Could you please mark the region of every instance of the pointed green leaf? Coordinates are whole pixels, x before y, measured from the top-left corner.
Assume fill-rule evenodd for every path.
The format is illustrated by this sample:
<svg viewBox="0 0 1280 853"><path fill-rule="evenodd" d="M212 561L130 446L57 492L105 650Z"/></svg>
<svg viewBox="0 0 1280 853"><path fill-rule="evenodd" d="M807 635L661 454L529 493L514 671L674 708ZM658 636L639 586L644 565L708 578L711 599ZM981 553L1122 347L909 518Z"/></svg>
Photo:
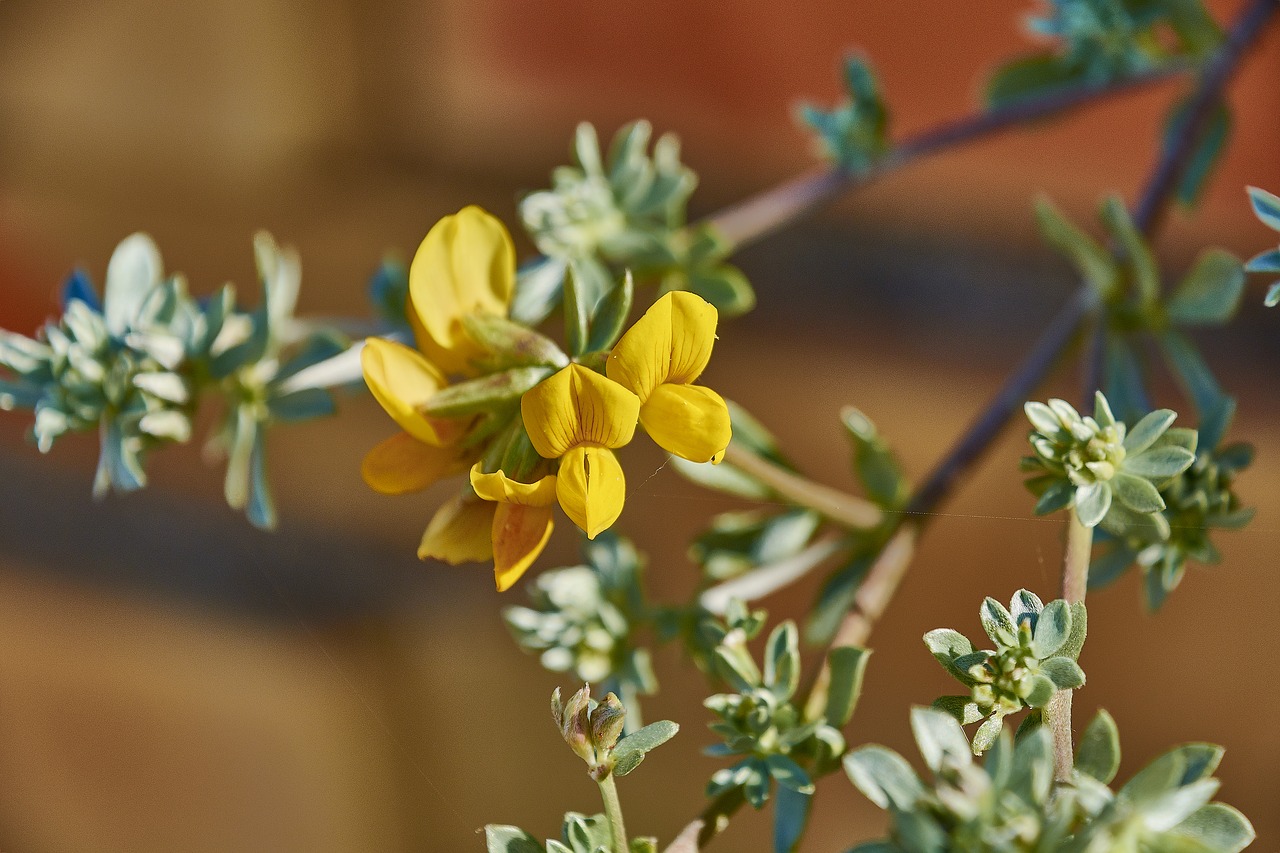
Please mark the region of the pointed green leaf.
<svg viewBox="0 0 1280 853"><path fill-rule="evenodd" d="M1058 656L1042 661L1041 666L1042 671L1053 683L1059 689L1075 689L1081 687L1085 684L1085 673L1074 660L1064 656Z"/></svg>
<svg viewBox="0 0 1280 853"><path fill-rule="evenodd" d="M947 764L968 764L971 759L971 745L957 721L950 714L936 709L916 706L911 709L911 727L922 756L927 766L935 772Z"/></svg>
<svg viewBox="0 0 1280 853"><path fill-rule="evenodd" d="M909 763L895 752L877 744L857 749L845 756L842 763L850 780L865 796L882 809L893 808L900 811L908 811L914 808L925 793L925 789Z"/></svg>
<svg viewBox="0 0 1280 853"><path fill-rule="evenodd" d="M1120 747L1118 729L1114 720L1108 712L1100 709L1080 739L1075 760L1075 769L1080 772L1105 784L1110 783L1118 771L1120 760Z"/></svg>
<svg viewBox="0 0 1280 853"><path fill-rule="evenodd" d="M1175 323L1189 326L1222 324L1231 319L1238 309L1245 285L1245 274L1239 260L1229 253L1219 249L1209 249L1200 255L1192 269L1179 285L1168 305L1169 319Z"/></svg>
<svg viewBox="0 0 1280 853"><path fill-rule="evenodd" d="M484 829L487 848L488 853L543 853L543 846L532 836L518 827L507 825L486 825Z"/></svg>
<svg viewBox="0 0 1280 853"><path fill-rule="evenodd" d="M1009 611L997 600L987 596L984 601L979 613L982 626L992 641L998 644L1006 646L1014 645L1017 641L1017 628Z"/></svg>
<svg viewBox="0 0 1280 853"><path fill-rule="evenodd" d="M1169 833L1198 842L1216 853L1237 853L1252 843L1257 835L1248 819L1233 807L1220 803L1211 803L1201 807L1172 829Z"/></svg>
<svg viewBox="0 0 1280 853"><path fill-rule="evenodd" d="M1125 459L1122 469L1123 473L1135 475L1147 479L1158 481L1169 479L1181 473L1191 466L1195 460L1195 454L1185 448L1170 445L1151 449Z"/></svg>
<svg viewBox="0 0 1280 853"><path fill-rule="evenodd" d="M1165 508L1165 503L1156 487L1148 479L1121 471L1116 474L1110 482L1116 497L1126 506L1139 513L1148 513L1159 512Z"/></svg>
<svg viewBox="0 0 1280 853"><path fill-rule="evenodd" d="M619 776L625 776L637 767L646 754L672 738L679 731L679 726L671 721L663 720L648 725L623 737L617 743L611 753L616 762L614 773Z"/></svg>
<svg viewBox="0 0 1280 853"><path fill-rule="evenodd" d="M793 853L805 831L813 797L812 793L805 793L781 784L775 796L774 807L774 853Z"/></svg>
<svg viewBox="0 0 1280 853"><path fill-rule="evenodd" d="M1032 650L1038 658L1046 658L1054 654L1064 645L1070 634L1071 628L1071 615L1069 605L1061 599L1050 602L1041 612L1034 628Z"/></svg>
<svg viewBox="0 0 1280 853"><path fill-rule="evenodd" d="M832 649L828 657L831 678L828 689L828 697L824 716L829 725L839 728L847 724L855 711L860 694L865 673L871 650L848 646L840 646Z"/></svg>
<svg viewBox="0 0 1280 853"><path fill-rule="evenodd" d="M1095 527L1107 513L1112 503L1112 490L1108 483L1100 481L1077 487L1075 497L1075 510L1080 521L1085 527Z"/></svg>

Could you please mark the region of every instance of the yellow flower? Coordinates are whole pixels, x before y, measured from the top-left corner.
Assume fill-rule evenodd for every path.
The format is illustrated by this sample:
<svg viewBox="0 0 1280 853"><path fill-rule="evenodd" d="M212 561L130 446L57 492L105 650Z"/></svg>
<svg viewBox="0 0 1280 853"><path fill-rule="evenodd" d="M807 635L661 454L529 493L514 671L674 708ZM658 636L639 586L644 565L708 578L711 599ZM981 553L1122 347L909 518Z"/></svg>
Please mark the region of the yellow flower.
<svg viewBox="0 0 1280 853"><path fill-rule="evenodd" d="M548 475L531 484L509 479L504 472L484 473L478 462L470 471L470 480L477 497L497 503L491 525L491 540L497 590L502 593L517 581L542 552L554 528L551 505L556 502L556 475Z"/></svg>
<svg viewBox="0 0 1280 853"><path fill-rule="evenodd" d="M639 421L659 447L693 462L720 461L731 438L730 417L724 400L709 388L692 384L704 370L711 356L717 322L717 309L696 294L675 290L656 301L615 346L606 363L606 375L635 394L641 402Z"/></svg>
<svg viewBox="0 0 1280 853"><path fill-rule="evenodd" d="M507 315L515 285L515 252L511 237L502 222L478 207L469 205L456 214L444 217L430 230L418 249L410 266L408 315L420 349L443 373L473 373L471 361L482 355L482 351L467 334L462 322L465 316L475 314Z"/></svg>
<svg viewBox="0 0 1280 853"><path fill-rule="evenodd" d="M635 395L617 383L578 364L571 364L524 394L521 401L521 414L531 442L541 457L561 460L556 483L556 495L567 516L591 538L608 528L620 514L625 500L625 477L612 449L624 446L633 436L640 405Z"/></svg>
<svg viewBox="0 0 1280 853"><path fill-rule="evenodd" d="M419 559L434 558L454 565L466 562L483 562L493 558L491 531L495 514L493 504L480 499L467 490L452 498L439 508L425 530L417 552Z"/></svg>

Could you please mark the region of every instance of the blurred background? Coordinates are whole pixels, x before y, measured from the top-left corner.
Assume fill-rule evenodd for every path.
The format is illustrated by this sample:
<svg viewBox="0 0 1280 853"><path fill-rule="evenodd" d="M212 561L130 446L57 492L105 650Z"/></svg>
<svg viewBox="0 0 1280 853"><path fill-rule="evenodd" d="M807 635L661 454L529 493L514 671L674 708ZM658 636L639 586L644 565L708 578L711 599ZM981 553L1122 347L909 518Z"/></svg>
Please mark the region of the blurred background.
<svg viewBox="0 0 1280 853"><path fill-rule="evenodd" d="M7 3L0 5L0 324L28 334L55 310L60 281L77 264L101 281L111 249L125 234L146 229L198 293L254 278L249 236L262 226L302 252L305 314L364 315L366 282L387 249L409 256L435 219L475 201L516 226L515 201L566 160L574 123L590 119L606 134L636 116L678 133L701 180L692 211L702 215L810 166L813 151L791 117L799 99L837 100L839 58L862 48L880 71L898 137L974 110L982 78L997 61L1030 48L1021 26L1029 0L961 4L893 1L705 4L657 0L615 4L497 0L224 0L206 3L100 2ZM283 519L277 534L259 534L221 502L221 474L184 448L152 456L152 489L96 504L89 499L96 438L66 439L46 458L24 441L27 417L0 414L0 849L14 853L77 851L456 851L481 849L483 823L517 823L543 837L556 833L564 810L598 811L595 788L556 736L545 709L551 687L572 687L521 654L500 625L499 607L526 599L520 588L498 597L487 568L418 564L412 553L441 492L391 500L361 484L359 459L394 427L369 398L350 398L337 419L274 431L270 465ZM1113 189L1131 200L1151 167L1164 109L1181 84L1172 83L917 163L738 256L760 295L756 313L723 325L707 382L761 416L812 477L852 488L837 411L850 403L870 414L919 478L975 414L1075 284L1069 270L1032 233L1030 199L1044 190L1080 221ZM1254 819L1262 850L1280 847L1279 683L1268 675L1280 587L1275 544L1280 533L1280 314L1261 309L1262 283L1255 279L1237 323L1199 338L1241 405L1234 431L1260 448L1239 489L1259 515L1247 530L1222 536L1223 566L1193 570L1157 618L1142 613L1136 576L1090 598L1089 686L1075 699L1081 721L1105 705L1121 725L1125 777L1171 744L1202 739L1226 745L1221 796ZM945 624L976 635L979 598L1027 586L1050 598L1057 585L1061 525L1034 518L1015 467L1024 430L1012 428L936 520L897 599L877 631L865 698L849 731L854 742L881 741L911 756L906 709L948 690L946 677L920 646L921 633ZM1237 119L1229 152L1196 212L1173 216L1158 242L1173 274L1208 242L1248 257L1276 240L1247 210L1244 184L1280 189L1280 32L1274 27L1244 64L1230 95ZM719 764L696 751L710 742L701 679L668 647L656 658L663 692L646 703L646 717L679 720L683 733L621 784L630 829L668 839L701 808L703 783ZM685 544L714 512L736 505L686 484L641 447L627 461L636 483L620 528L650 553L649 586L656 599L682 600L697 583ZM837 850L880 830L882 816L841 777L824 780L806 850ZM768 813L742 815L714 849L758 850ZM776 618L804 612L817 578L766 602ZM541 565L573 563L576 542L563 523ZM1076 395L1074 371L1066 368L1042 394ZM1209 3L1224 21L1241 2Z"/></svg>

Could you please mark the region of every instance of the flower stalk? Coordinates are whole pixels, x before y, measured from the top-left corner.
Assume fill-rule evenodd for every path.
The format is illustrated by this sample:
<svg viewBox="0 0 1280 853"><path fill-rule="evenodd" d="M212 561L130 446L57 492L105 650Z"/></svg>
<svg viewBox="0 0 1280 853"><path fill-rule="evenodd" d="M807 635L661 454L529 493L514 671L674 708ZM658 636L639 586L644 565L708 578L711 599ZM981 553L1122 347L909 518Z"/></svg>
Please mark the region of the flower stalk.
<svg viewBox="0 0 1280 853"><path fill-rule="evenodd" d="M614 776L610 773L598 781L598 785L602 799L605 815L610 827L613 853L627 853L629 848L620 801Z"/></svg>
<svg viewBox="0 0 1280 853"><path fill-rule="evenodd" d="M1093 537L1093 529L1082 523L1074 506L1068 513L1069 517L1064 558L1062 592L1063 598L1068 604L1083 603L1085 599ZM1069 781L1074 767L1072 721L1072 690L1057 690L1045 711L1045 722L1053 735L1055 766L1055 776L1060 781Z"/></svg>
<svg viewBox="0 0 1280 853"><path fill-rule="evenodd" d="M880 524L884 514L874 503L812 481L784 469L753 453L740 443L731 443L725 453L725 462L741 469L767 485L783 497L799 505L811 508L837 523L853 529L870 529Z"/></svg>

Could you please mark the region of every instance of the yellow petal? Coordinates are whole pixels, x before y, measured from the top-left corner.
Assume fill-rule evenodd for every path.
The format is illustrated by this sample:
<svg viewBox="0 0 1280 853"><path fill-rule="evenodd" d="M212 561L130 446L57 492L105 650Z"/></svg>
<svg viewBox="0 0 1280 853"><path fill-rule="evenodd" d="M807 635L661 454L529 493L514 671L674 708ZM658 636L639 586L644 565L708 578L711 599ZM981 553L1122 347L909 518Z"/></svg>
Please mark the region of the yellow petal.
<svg viewBox="0 0 1280 853"><path fill-rule="evenodd" d="M410 304L431 344L423 348L447 372L466 372L471 359L481 354L479 347L468 337L461 323L462 317L470 313L506 314L513 294L515 281L515 253L511 237L502 223L479 207L468 206L455 215L443 217L430 231L415 254L409 273Z"/></svg>
<svg viewBox="0 0 1280 853"><path fill-rule="evenodd" d="M704 370L711 356L718 316L716 308L696 294L683 291L674 291L660 297L624 335L612 351L606 365L607 375L633 392L643 401L662 383L688 384L694 381Z"/></svg>
<svg viewBox="0 0 1280 853"><path fill-rule="evenodd" d="M622 468L612 451L601 447L579 446L572 449L563 456L557 479L557 498L567 516L592 539L613 524L621 513L625 498L625 481Z"/></svg>
<svg viewBox="0 0 1280 853"><path fill-rule="evenodd" d="M731 439L731 427L728 409L723 399L714 391L703 386L691 385L664 384L657 387L640 409L640 422L654 441L665 450L691 461L701 463L719 460Z"/></svg>
<svg viewBox="0 0 1280 853"><path fill-rule="evenodd" d="M361 353L361 361L365 380L373 395L393 419L408 433L425 443L442 446L452 443L460 437L465 427L461 421L425 417L419 408L448 383L437 368L419 353L399 343L379 338L368 338Z"/></svg>
<svg viewBox="0 0 1280 853"><path fill-rule="evenodd" d="M491 530L496 505L479 499L465 492L451 499L441 506L431 520L423 535L418 551L419 559L433 558L452 564L487 561L493 557Z"/></svg>
<svg viewBox="0 0 1280 853"><path fill-rule="evenodd" d="M373 489L381 493L394 495L423 490L440 479L465 470L467 460L461 458L456 447L441 448L423 443L409 434L402 432L382 441L367 453L361 465L362 478Z"/></svg>
<svg viewBox="0 0 1280 853"><path fill-rule="evenodd" d="M496 586L499 592L505 591L517 581L542 552L552 532L554 525L551 508L547 506L532 506L504 503L497 506L492 525L492 540Z"/></svg>
<svg viewBox="0 0 1280 853"><path fill-rule="evenodd" d="M535 507L543 507L551 505L555 500L555 475L544 476L535 483L525 483L508 478L504 472L484 473L482 469L482 463L477 463L470 469L470 481L475 492L481 499L506 504L514 504Z"/></svg>
<svg viewBox="0 0 1280 853"><path fill-rule="evenodd" d="M632 439L639 412L639 399L617 383L581 365L571 364L525 393L521 401L522 418L534 448L543 458L558 458L575 445L586 443L613 448L624 446Z"/></svg>

